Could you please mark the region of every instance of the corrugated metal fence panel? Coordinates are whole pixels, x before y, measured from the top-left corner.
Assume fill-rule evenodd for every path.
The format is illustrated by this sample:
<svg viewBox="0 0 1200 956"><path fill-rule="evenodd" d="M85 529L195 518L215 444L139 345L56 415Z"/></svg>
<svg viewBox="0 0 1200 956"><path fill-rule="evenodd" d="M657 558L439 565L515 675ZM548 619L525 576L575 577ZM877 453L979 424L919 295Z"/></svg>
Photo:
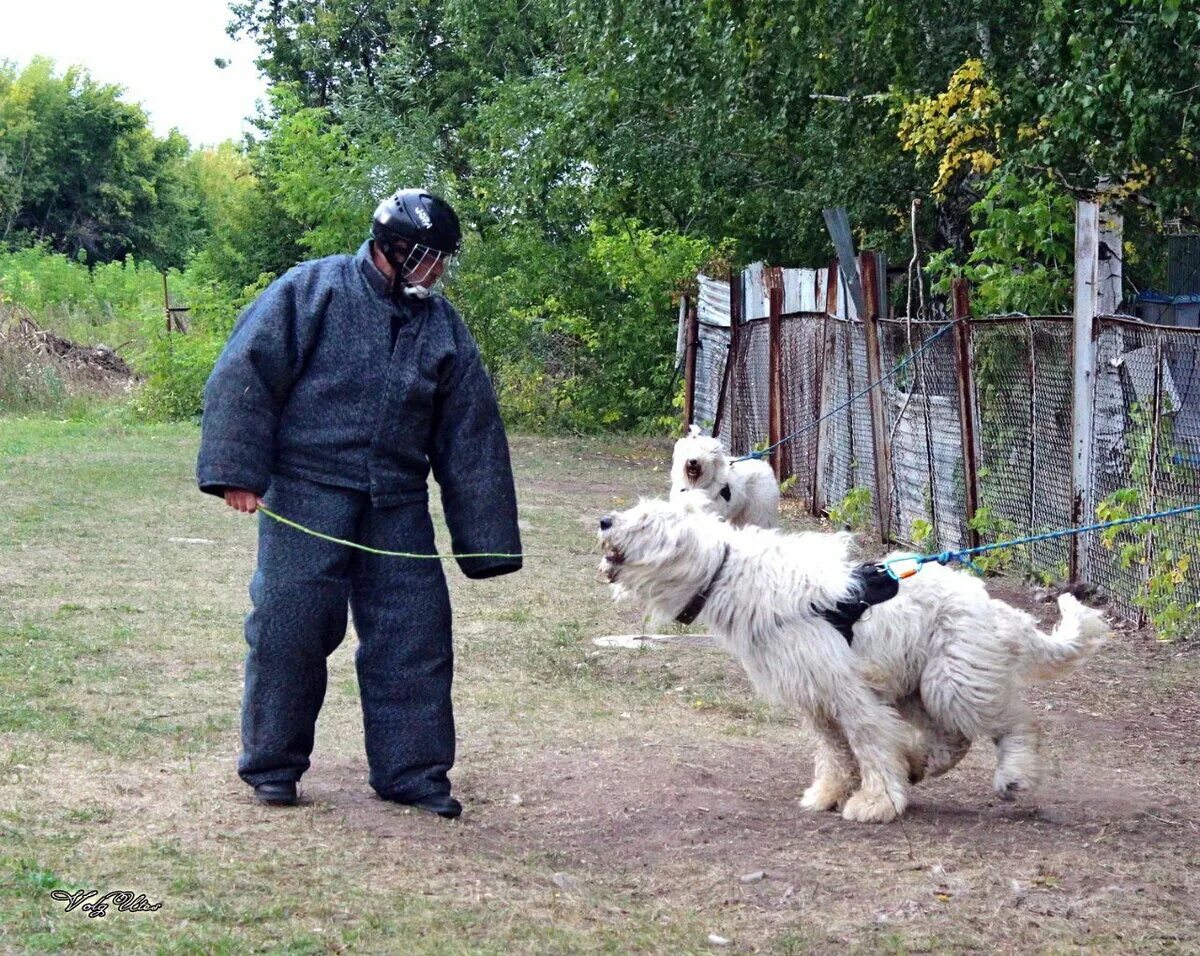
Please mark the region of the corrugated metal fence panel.
<svg viewBox="0 0 1200 956"><path fill-rule="evenodd" d="M782 275L784 293L783 308L784 313L795 313L799 312L814 313L818 311L818 301L820 310L824 310L824 298L818 299L818 277L824 270L804 269L783 269Z"/></svg>
<svg viewBox="0 0 1200 956"><path fill-rule="evenodd" d="M769 305L767 289L764 279L764 262L752 263L742 273L743 303L743 321L749 321L766 317L769 313Z"/></svg>
<svg viewBox="0 0 1200 956"><path fill-rule="evenodd" d="M1167 294L1173 296L1200 293L1200 235L1189 234L1168 237L1168 267Z"/></svg>
<svg viewBox="0 0 1200 956"><path fill-rule="evenodd" d="M698 323L698 344L696 363L694 405L694 421L705 434L711 434L718 407L730 342L730 289L728 280L699 275L697 311ZM729 430L725 428L721 438L727 446Z"/></svg>
<svg viewBox="0 0 1200 956"><path fill-rule="evenodd" d="M701 323L728 328L730 324L730 305L729 284L727 280L713 278L703 275L698 275L699 293L698 318Z"/></svg>
<svg viewBox="0 0 1200 956"><path fill-rule="evenodd" d="M696 359L694 410L694 421L705 434L711 434L716 417L729 349L730 333L728 328L701 323L698 330L699 340ZM728 436L728 429L723 429L724 436Z"/></svg>

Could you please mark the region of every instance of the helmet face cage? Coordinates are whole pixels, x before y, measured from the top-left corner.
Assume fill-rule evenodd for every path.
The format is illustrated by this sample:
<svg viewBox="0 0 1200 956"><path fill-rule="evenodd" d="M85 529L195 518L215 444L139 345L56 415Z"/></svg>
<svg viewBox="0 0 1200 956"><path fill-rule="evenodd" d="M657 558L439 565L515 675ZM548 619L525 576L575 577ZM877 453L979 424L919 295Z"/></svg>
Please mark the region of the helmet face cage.
<svg viewBox="0 0 1200 956"><path fill-rule="evenodd" d="M423 244L413 244L398 271L403 281L412 286L420 286L431 289L440 277L443 269L448 265L452 255Z"/></svg>

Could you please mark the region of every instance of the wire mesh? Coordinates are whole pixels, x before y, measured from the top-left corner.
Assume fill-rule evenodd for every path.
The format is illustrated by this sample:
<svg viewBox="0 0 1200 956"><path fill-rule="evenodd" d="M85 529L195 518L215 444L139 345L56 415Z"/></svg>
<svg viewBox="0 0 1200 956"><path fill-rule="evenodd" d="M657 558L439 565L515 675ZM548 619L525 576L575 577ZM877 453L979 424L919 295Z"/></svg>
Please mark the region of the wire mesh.
<svg viewBox="0 0 1200 956"><path fill-rule="evenodd" d="M979 507L974 524L983 543L1070 527L1072 515L1071 465L1072 321L1070 317L990 317L971 322L972 363L976 402L979 410ZM1008 567L1048 579L1064 579L1068 572L1070 541L1060 539L1031 545L1014 552L996 552L987 563L996 568Z"/></svg>
<svg viewBox="0 0 1200 956"><path fill-rule="evenodd" d="M1100 319L1097 345L1092 466L1093 506L1102 519L1177 508L1200 500L1200 331L1144 325L1120 319ZM1084 567L1089 579L1103 588L1124 616L1142 623L1150 617L1158 627L1194 625L1200 584L1190 567L1199 560L1200 516L1187 515L1152 524L1127 526L1087 538Z"/></svg>
<svg viewBox="0 0 1200 956"><path fill-rule="evenodd" d="M963 547L967 542L965 477L960 418L956 344L952 334L943 334L923 349L927 342L945 325L945 319L930 320L881 320L879 326L882 371L889 372L916 353L916 357L896 374L885 378L881 386L890 451L890 492L893 535L900 541L929 551Z"/></svg>
<svg viewBox="0 0 1200 956"><path fill-rule="evenodd" d="M875 492L874 473L874 454L870 408L867 397L858 400L827 418L821 423L819 468L821 479L819 494L822 505L836 507L846 501L851 493L862 494L864 490L873 500ZM868 384L865 332L860 322L830 317L825 352L825 366L823 374L823 406L827 413L845 403Z"/></svg>
<svg viewBox="0 0 1200 956"><path fill-rule="evenodd" d="M796 435L793 439L780 446L776 453L781 459L781 476L796 476L789 493L812 503L816 490L818 431L814 425L821 413L821 389L824 354L825 329L829 320L823 313L803 313L781 316L780 325L781 437Z"/></svg>
<svg viewBox="0 0 1200 956"><path fill-rule="evenodd" d="M732 370L729 385L733 390L733 401L727 400L727 416L730 447L733 454L742 455L752 451L756 445L764 445L768 442L769 427L769 322L763 318L743 323L739 328L737 355L732 357ZM723 423L722 431L727 430Z"/></svg>

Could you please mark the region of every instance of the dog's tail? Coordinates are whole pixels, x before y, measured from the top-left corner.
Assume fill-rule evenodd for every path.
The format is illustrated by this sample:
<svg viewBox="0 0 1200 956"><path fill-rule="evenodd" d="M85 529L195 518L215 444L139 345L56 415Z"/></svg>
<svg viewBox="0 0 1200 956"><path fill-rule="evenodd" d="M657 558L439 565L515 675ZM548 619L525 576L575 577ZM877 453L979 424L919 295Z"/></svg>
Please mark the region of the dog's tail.
<svg viewBox="0 0 1200 956"><path fill-rule="evenodd" d="M1032 624L1020 634L1024 659L1029 675L1036 679L1048 680L1065 675L1088 659L1105 643L1110 632L1101 612L1081 604L1072 594L1063 594L1057 599L1062 619L1049 635L1043 634Z"/></svg>

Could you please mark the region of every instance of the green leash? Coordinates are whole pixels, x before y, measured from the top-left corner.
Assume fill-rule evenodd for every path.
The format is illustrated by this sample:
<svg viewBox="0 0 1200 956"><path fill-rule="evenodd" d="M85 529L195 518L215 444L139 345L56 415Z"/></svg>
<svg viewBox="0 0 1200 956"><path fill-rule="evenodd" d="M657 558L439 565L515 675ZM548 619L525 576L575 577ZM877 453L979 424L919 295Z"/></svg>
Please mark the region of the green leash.
<svg viewBox="0 0 1200 956"><path fill-rule="evenodd" d="M259 503L257 510L275 521L317 538L377 555L395 557L442 560L468 558L524 558L524 554L500 553L451 554L421 554L377 549L351 541L335 537L309 528L275 513Z"/></svg>

